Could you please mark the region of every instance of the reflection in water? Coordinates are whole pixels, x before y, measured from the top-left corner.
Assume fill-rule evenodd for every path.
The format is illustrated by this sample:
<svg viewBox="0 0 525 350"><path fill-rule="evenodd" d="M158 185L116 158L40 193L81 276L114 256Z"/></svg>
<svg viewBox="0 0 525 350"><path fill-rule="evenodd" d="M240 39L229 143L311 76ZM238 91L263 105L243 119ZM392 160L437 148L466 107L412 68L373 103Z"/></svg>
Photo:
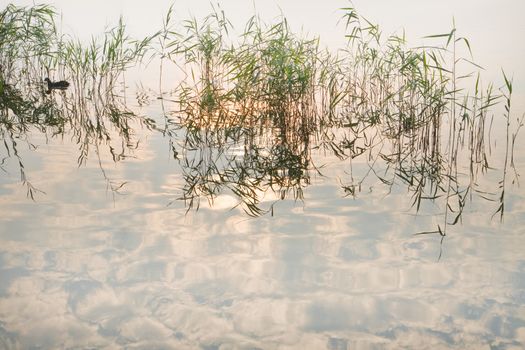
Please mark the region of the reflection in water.
<svg viewBox="0 0 525 350"><path fill-rule="evenodd" d="M490 168L486 142L490 107L503 97L509 110L513 82L507 80L503 96L494 95L491 87L485 92L478 91L479 76L474 95L460 95L455 60L450 64L441 50L450 49L455 52L457 43L467 39L456 37L456 31L433 37L446 37L447 46L428 51L405 49L404 37L390 36L386 47L382 47L381 34L375 26L362 28L360 18L353 9L345 9L350 44L338 57L320 50L318 40L302 39L291 33L285 20L267 27L255 17L249 20L241 43L235 46L226 42L229 23L222 12L214 12L200 24L195 20L185 22L185 38L171 30L171 8L162 31L141 41L133 41L126 36L124 22L106 33L101 44L94 40L86 47L58 36L52 21L54 13L45 6L24 9L10 6L3 12L8 30L12 25L16 30L5 33L2 70L3 132L12 144L5 151L16 156L31 199L36 190L27 180L14 138L23 138L31 126L54 136L70 134L79 146L78 164L84 164L92 147L100 157L100 144L106 144L115 163L126 158L126 153L138 146L133 139L133 123L155 129L155 120L138 116L127 107L125 97L116 93L117 83L127 68L138 63L160 34L163 55L173 62L181 60L195 81L183 80L175 93L180 108L164 112L168 119L162 133L169 137L174 157L179 159L185 182L182 197L188 208L196 207L203 196L211 203L224 190L232 191L249 215L258 216L272 209L260 207L261 197L270 189L282 200L291 192L295 199L301 199L311 171L321 172L311 158L311 150L322 149L352 163L365 159L369 168L365 175L350 174L350 181L342 180L344 191L355 198L365 178L372 174L390 188L399 180L412 192L414 206L418 212L424 199L436 202L443 196L444 221L435 232L445 236L447 225L459 222L468 197L475 191L486 197L491 195L477 185L477 176ZM41 71L58 71L72 80L72 89L46 97L42 88L27 83L38 80ZM510 114L506 112L507 146L497 213L503 215L506 174L512 150L521 121L514 132L510 128ZM20 60L22 50L33 50L34 45L44 46L48 50L27 60ZM468 161L468 183L464 185L457 160ZM65 90L67 81L52 82L47 78L48 91ZM25 42L21 31L32 33L37 43ZM120 188L108 180L111 190ZM17 28L12 24L23 23L25 27Z"/></svg>
<svg viewBox="0 0 525 350"><path fill-rule="evenodd" d="M25 9L9 6L2 12L0 40L0 130L4 143L2 170L17 169L32 201L23 201L4 185L0 205L5 209L0 232L0 344L6 348L308 348L340 349L367 348L517 348L525 341L523 241L515 228L523 224L522 193L505 194L514 162L513 149L522 120L512 121L510 110L512 82L507 80L501 96L489 89L483 92L477 79L474 93L463 92L455 46L466 42L453 31L433 39L445 39L445 47L408 49L402 37L392 36L385 41L377 27L361 19L352 8L344 11L350 45L336 54L323 51L317 39L303 39L290 32L285 18L268 27L255 17L249 20L240 41L229 39L229 21L217 10L201 22L190 20L176 33L170 8L159 33L138 42L127 37L123 22L86 46L57 34L53 11L44 5ZM161 68L172 63L189 73L174 91L156 93L143 88L136 91L138 108L131 105L124 74L150 53L162 55ZM38 154L38 135L47 143L74 150L80 173L63 176L42 190L31 183L31 171L40 172L34 153L53 168L56 154ZM507 108L502 119L506 125L505 163L496 168L490 141L493 107L500 100ZM90 173L89 159L95 160L108 189L117 194L129 182L131 189L125 199L108 206L95 198L96 176ZM506 202L513 215L495 231L481 218L488 213L503 215ZM122 182L112 180L105 170L114 162L125 176ZM465 234L446 237L448 226L462 223ZM47 78L70 81L67 89L50 88ZM433 244L433 236L412 236L416 233L437 233L439 245ZM409 206L417 216L402 215L402 208ZM447 258L436 264L444 244ZM135 160L143 149L152 155ZM24 142L32 152L19 149ZM65 169L52 169L53 177Z"/></svg>
<svg viewBox="0 0 525 350"><path fill-rule="evenodd" d="M28 179L16 140L26 140L30 148L29 136L30 132L39 132L50 138L59 138L68 135L78 144L79 153L78 160L79 165L84 164L92 149L100 159L102 145L107 148L115 162L125 158L127 151L136 147L133 137L132 122L152 127L152 119L137 117L124 103L124 98L116 94L114 86L127 67L136 63L142 54L148 38L140 42L133 42L133 48L126 47L130 41L125 35L123 23L106 33L102 46L94 40L87 48L73 41L64 41L58 34L54 25L55 14L51 8L44 6L37 6L27 9L9 5L2 13L2 51L0 58L1 129L7 157L14 156L19 167L22 182L27 186L29 196L34 199L37 190ZM65 81L51 82L49 78L45 78L47 91L40 82L42 72L52 73L70 77L72 84L68 91L69 83ZM114 184L106 178L109 188L116 190L123 185ZM114 134L120 138L113 144Z"/></svg>
<svg viewBox="0 0 525 350"><path fill-rule="evenodd" d="M309 183L308 168L310 163L308 143L310 135L304 135L305 139L292 144L287 142L279 130L276 135L272 126L244 125L226 128L210 129L206 126L202 128L187 128L181 147L184 151L181 162L185 183L183 198L188 204L188 209L194 207L194 200L204 197L211 201L221 193L228 190L241 200L244 210L249 214L255 216L263 214L264 210L260 206L260 200L268 190L278 194L283 201L291 191L295 199L302 199L302 188Z"/></svg>

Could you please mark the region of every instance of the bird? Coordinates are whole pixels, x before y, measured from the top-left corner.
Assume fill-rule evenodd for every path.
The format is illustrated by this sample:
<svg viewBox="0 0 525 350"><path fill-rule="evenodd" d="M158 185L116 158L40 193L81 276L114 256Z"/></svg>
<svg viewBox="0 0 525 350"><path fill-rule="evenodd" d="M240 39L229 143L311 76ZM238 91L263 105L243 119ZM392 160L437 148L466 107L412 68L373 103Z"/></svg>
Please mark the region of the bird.
<svg viewBox="0 0 525 350"><path fill-rule="evenodd" d="M53 82L48 78L46 78L43 80L47 82L48 89L47 93L50 93L52 89L62 90L66 90L70 84L66 81L61 81Z"/></svg>

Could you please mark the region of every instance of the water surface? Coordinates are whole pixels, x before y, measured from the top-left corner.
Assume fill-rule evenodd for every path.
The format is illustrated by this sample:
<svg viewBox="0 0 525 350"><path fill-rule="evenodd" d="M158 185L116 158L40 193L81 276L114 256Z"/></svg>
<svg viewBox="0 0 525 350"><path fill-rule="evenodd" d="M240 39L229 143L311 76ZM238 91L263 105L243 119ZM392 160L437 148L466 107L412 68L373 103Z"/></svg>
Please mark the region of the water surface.
<svg viewBox="0 0 525 350"><path fill-rule="evenodd" d="M96 348L165 349L400 349L519 349L525 345L525 261L524 256L525 194L513 169L509 168L503 221L497 212L505 150L505 128L495 123L488 140L491 168L476 171L475 184L488 193L470 193L456 225L444 225L444 202L424 200L416 211L412 189L394 172L380 156L376 162L364 156L340 159L316 131L304 139L261 124L258 128L195 127L180 121L169 92L170 80L166 79L166 93L159 95L155 78L146 88L127 81L126 107L138 118L130 118L131 143L117 127L108 127L109 140L97 142L97 137L86 137L89 150L82 160L83 137L90 129L74 122L64 133L43 133L35 126L14 136L4 133L2 138L19 146L15 155L11 143L3 150L0 183L0 347L10 349ZM255 216L245 200L233 190L252 188L262 212ZM519 137L514 155L517 175L525 171L524 140ZM237 187L243 165L252 179L263 173L261 185ZM457 177L469 184L470 164L459 162ZM21 181L21 169L34 190L34 201L28 195L28 186ZM446 228L446 236L436 233L416 234ZM521 116L519 96L513 118ZM386 141L384 154L395 147ZM155 121L154 127L143 122L146 117ZM301 16L292 11L293 19L297 25ZM339 136L337 129L323 134ZM190 206L191 193L198 194ZM50 98L62 99L54 91Z"/></svg>

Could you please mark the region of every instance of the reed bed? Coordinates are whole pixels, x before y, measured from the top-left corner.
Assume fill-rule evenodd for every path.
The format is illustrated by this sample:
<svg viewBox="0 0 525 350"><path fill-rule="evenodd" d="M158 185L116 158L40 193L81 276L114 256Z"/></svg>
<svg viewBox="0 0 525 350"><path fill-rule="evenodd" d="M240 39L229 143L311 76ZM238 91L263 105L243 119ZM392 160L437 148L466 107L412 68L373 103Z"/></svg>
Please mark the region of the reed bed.
<svg viewBox="0 0 525 350"><path fill-rule="evenodd" d="M22 139L31 150L30 133L38 131L50 138L69 136L79 147L78 165L84 164L91 153L101 165L101 154L104 149L110 153L113 160L117 161L126 157L126 153L137 146L133 139L134 129L139 125L152 126L151 119L138 117L126 105L123 93L119 93L118 81L123 79L125 70L138 64L147 52L152 36L139 41L130 39L126 33L124 24L121 19L116 27L108 29L101 38L95 38L87 45L59 33L55 21L57 14L52 7L45 5L29 7L17 7L9 4L0 14L0 134L8 157L15 156L22 182L27 186L29 197L33 198L38 191L30 182L19 149ZM46 91L45 76L55 80L68 80L70 85L67 91ZM108 187L112 189L120 188L122 184L114 184L106 175L105 171L101 166L101 171L108 181Z"/></svg>
<svg viewBox="0 0 525 350"><path fill-rule="evenodd" d="M448 33L429 36L429 40L441 40L445 44L419 48L408 48L404 37L396 35L383 39L379 27L360 17L353 8L345 8L348 46L334 54L321 49L317 38L301 38L291 33L285 18L272 25L265 25L256 17L249 19L239 42L234 42L227 36L229 23L222 13L214 12L200 24L194 19L185 23L186 31L175 36L168 46L177 48L170 52L171 57L180 57L191 78L182 83L179 94L181 124L192 130L220 133L222 129L232 130L236 128L248 130L244 135L258 136L251 130L259 128L259 135L270 132L274 137L269 149L290 150L292 156L300 157L304 172L313 167L308 154L312 147L325 147L343 159L354 159L364 154L372 167L380 164L388 168L378 179L390 186L400 181L410 188L415 208L419 210L422 201L445 198L444 214L446 223L458 223L469 191L483 191L475 187L474 175L489 168L486 140L491 109L502 97L494 93L492 84L483 92L478 72L479 68L471 59L457 57L458 45L470 50L469 40L458 36L455 27ZM470 182L464 186L458 182L457 165L459 152L468 154L470 166ZM345 191L354 195L364 178L343 185ZM476 80L474 92L465 91L459 86L472 77ZM460 62L466 62L473 72L459 73ZM206 136L202 146L212 146ZM199 193L192 185L192 198ZM263 192L268 187L257 181ZM237 181L231 181L234 193ZM202 193L217 193L206 190ZM272 178L266 174L269 183Z"/></svg>
<svg viewBox="0 0 525 350"><path fill-rule="evenodd" d="M410 48L402 34L384 37L379 27L359 15L354 8L343 8L342 14L346 27L347 46L335 52L322 48L318 38L301 37L292 32L285 17L267 25L256 16L249 19L240 37L231 38L232 26L221 8L213 8L211 14L201 20L194 18L177 22L171 6L158 31L140 41L127 37L124 21L86 45L58 33L55 24L56 12L46 5L23 8L8 5L0 14L0 101L2 137L14 139L7 131L15 125L20 133L27 129L28 115L32 116L33 124L62 133L68 125L80 147L79 164L87 159L89 146L110 142L110 129L116 130L125 148L133 144L131 120L167 135L175 158L179 160L185 181L181 197L189 208L198 208L200 198L212 201L226 190L239 198L239 205L250 215L256 216L273 211L274 204L263 206L261 200L269 190L280 200L287 198L302 199L312 173L322 172L312 160L312 149L331 152L350 165L346 180L342 178L342 189L347 195L357 196L364 181L374 176L387 186L405 186L411 192L414 208L419 211L423 202L431 201L439 206L443 219L435 231L444 237L448 226L460 222L465 205L474 195L498 202L496 213L503 216L507 170L513 166L513 147L524 117L513 122L510 113L512 82L504 75L505 84L499 89L490 84L484 89L477 65L472 60L469 40L458 35L455 25L446 33L428 36L433 46ZM177 108L162 112L167 121L165 128L157 128L151 119L135 115L126 105L123 92L116 93L123 86L126 71L140 64L146 57L160 62L159 99L176 100ZM499 195L478 186L477 177L491 169L488 138L494 118L502 118L492 111L502 100L506 111L503 115L507 128L506 156ZM72 88L66 93L46 96L41 88L35 88L44 75L71 80ZM167 95L163 90L164 66L172 63L187 76ZM358 158L366 160L370 169L365 175L354 172L352 165ZM467 164L468 176L463 176L463 166ZM112 150L114 160L122 158ZM230 152L233 147L243 152Z"/></svg>

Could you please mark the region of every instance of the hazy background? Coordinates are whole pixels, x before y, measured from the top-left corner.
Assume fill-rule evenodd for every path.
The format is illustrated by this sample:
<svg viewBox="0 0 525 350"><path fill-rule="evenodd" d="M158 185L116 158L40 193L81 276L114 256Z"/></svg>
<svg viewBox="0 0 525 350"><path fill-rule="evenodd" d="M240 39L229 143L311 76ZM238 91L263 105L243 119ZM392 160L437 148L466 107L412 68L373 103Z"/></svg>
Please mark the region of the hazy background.
<svg viewBox="0 0 525 350"><path fill-rule="evenodd" d="M421 37L426 35L449 32L454 18L459 35L467 37L471 42L475 61L488 69L487 78L500 77L501 67L517 81L525 79L525 69L522 62L525 57L525 41L522 37L525 32L525 22L522 17L525 12L525 2L518 0L504 0L496 2L487 0L467 0L421 1L401 0L397 1L381 0L370 1L356 0L352 2L340 0L325 1L281 0L256 0L250 1L229 0L218 2L236 29L241 30L247 19L255 13L268 22L283 13L294 30L320 36L323 42L330 46L341 47L344 43L344 25L339 22L343 13L339 8L353 6L373 23L379 24L384 34L401 33L405 28L407 39L414 45L422 44ZM34 2L53 4L63 15L63 32L73 33L76 37L85 38L100 34L106 27L117 23L119 15L123 15L131 34L138 37L150 34L160 28L162 19L170 5L168 1L158 0L140 1L136 0L114 1L100 0L82 1L56 0ZM213 2L206 0L181 0L173 2L177 19L186 19L190 15L201 16L208 13ZM35 1L13 1L17 5L30 5Z"/></svg>

